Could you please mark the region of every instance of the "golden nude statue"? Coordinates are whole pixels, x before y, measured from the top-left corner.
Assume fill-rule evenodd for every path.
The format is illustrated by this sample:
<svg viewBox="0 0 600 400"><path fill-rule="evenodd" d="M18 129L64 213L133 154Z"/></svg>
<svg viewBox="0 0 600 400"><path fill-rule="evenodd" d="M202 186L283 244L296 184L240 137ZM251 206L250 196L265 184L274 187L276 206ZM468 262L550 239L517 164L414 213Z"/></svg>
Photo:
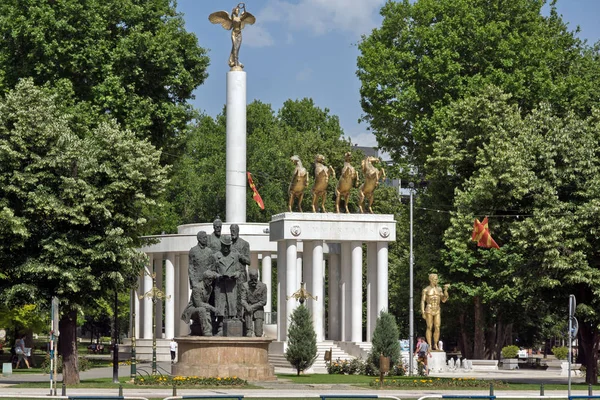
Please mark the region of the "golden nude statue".
<svg viewBox="0 0 600 400"><path fill-rule="evenodd" d="M301 286L299 290L295 292L290 296L287 296L286 299L294 298L302 304L308 299L310 298L316 301L318 296L314 296L307 291L305 287L305 282L301 282Z"/></svg>
<svg viewBox="0 0 600 400"><path fill-rule="evenodd" d="M227 30L232 30L231 38L232 42L232 48L228 63L232 70L242 70L244 65L239 62L239 51L242 41L242 30L246 24L252 25L256 22L256 18L245 10L245 3L239 3L232 11L231 16L225 11L218 11L209 15L209 21L214 24L221 24L222 27Z"/></svg>
<svg viewBox="0 0 600 400"><path fill-rule="evenodd" d="M311 191L313 195L312 202L312 211L316 213L316 208L318 200L321 199L321 206L322 212L327 212L325 207L326 193L329 180L329 177L332 176L335 178L335 171L331 166L327 167L323 164L325 158L322 154L318 154L315 159L315 173L315 181Z"/></svg>
<svg viewBox="0 0 600 400"><path fill-rule="evenodd" d="M377 157L367 156L361 163L364 178L364 182L359 189L359 204L360 212L364 214L364 209L363 204L365 199L368 199L368 209L371 214L373 212L371 207L374 199L374 191L379 184L379 180L386 177L384 168L378 169L371 164L380 160Z"/></svg>
<svg viewBox="0 0 600 400"><path fill-rule="evenodd" d="M438 275L433 273L429 275L430 285L423 289L421 300L421 311L423 319L425 319L427 327L426 330L426 339L431 348L435 350L439 350L438 347L440 332L441 320L441 304L446 302L448 298L448 289L450 285L446 283L443 287L443 291L438 285ZM433 334L433 341L432 338L432 332Z"/></svg>
<svg viewBox="0 0 600 400"><path fill-rule="evenodd" d="M288 210L292 212L293 203L296 198L298 198L298 208L301 213L302 211L301 205L303 198L305 189L308 185L309 178L307 170L302 165L301 161L296 154L289 159L294 163L296 167L288 190L289 196Z"/></svg>
<svg viewBox="0 0 600 400"><path fill-rule="evenodd" d="M352 153L350 152L346 152L344 165L336 188L336 212L340 214L340 201L343 197L344 201L346 213L349 213L348 204L351 187L358 187L359 182L358 179L358 173L352 165L351 163Z"/></svg>

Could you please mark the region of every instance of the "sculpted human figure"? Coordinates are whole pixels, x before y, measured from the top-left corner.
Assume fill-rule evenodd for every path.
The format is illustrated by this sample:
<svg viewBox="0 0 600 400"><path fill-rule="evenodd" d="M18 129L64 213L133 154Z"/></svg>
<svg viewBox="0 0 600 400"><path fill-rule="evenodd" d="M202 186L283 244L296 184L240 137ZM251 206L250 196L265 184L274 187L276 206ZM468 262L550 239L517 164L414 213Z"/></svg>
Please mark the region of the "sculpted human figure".
<svg viewBox="0 0 600 400"><path fill-rule="evenodd" d="M192 287L192 293L188 305L182 314L181 318L186 324L190 324L191 319L194 322L191 327L192 335L213 336L213 329L211 316L211 312L216 312L216 308L209 303L210 297L213 290L213 281L216 276L215 271L207 270L203 275L201 280Z"/></svg>
<svg viewBox="0 0 600 400"><path fill-rule="evenodd" d="M214 270L214 256L213 258L214 251L208 247L208 237L206 231L198 231L197 236L198 244L190 249L189 256L188 272L191 289L200 284L206 271L210 270Z"/></svg>
<svg viewBox="0 0 600 400"><path fill-rule="evenodd" d="M244 65L239 62L239 52L242 41L242 30L246 24L252 25L256 22L256 18L250 13L246 12L244 3L239 3L232 11L231 16L225 11L218 11L209 15L209 21L214 24L220 24L224 29L232 31L231 37L232 43L232 48L228 63L232 70L242 70Z"/></svg>
<svg viewBox="0 0 600 400"><path fill-rule="evenodd" d="M262 337L263 333L264 313L264 307L267 301L267 289L266 285L258 280L258 271L252 268L249 272L249 277L248 281L242 285L241 302L244 312L244 316L246 327L246 336L250 337L254 336L258 337Z"/></svg>
<svg viewBox="0 0 600 400"><path fill-rule="evenodd" d="M298 199L298 210L302 212L301 204L303 199L305 189L308 185L309 178L307 170L303 166L298 156L294 155L289 159L294 163L296 167L288 190L289 196L288 210L292 212L293 203L296 198Z"/></svg>
<svg viewBox="0 0 600 400"><path fill-rule="evenodd" d="M213 251L213 253L219 251L221 248L221 238L222 226L222 222L218 216L213 222L213 233L209 236L208 241L208 245Z"/></svg>
<svg viewBox="0 0 600 400"><path fill-rule="evenodd" d="M216 279L215 284L215 302L216 314L219 320L218 331L218 335L222 334L222 327L223 319L236 318L238 314L238 305L237 282L240 272L238 268L239 254L235 251L231 251L231 245L232 243L230 235L221 235L221 250L215 253Z"/></svg>
<svg viewBox="0 0 600 400"><path fill-rule="evenodd" d="M315 181L311 191L313 195L312 202L312 211L316 213L316 208L318 200L321 199L321 208L322 212L327 212L325 206L326 194L329 178L331 176L335 177L335 171L331 166L327 167L323 164L324 160L324 155L318 154L315 159Z"/></svg>
<svg viewBox="0 0 600 400"><path fill-rule="evenodd" d="M346 213L349 213L348 204L349 197L352 187L358 187L359 183L358 178L358 173L352 165L351 163L352 153L347 151L345 154L345 160L341 175L336 188L336 212L340 214L340 201L343 197L344 201Z"/></svg>
<svg viewBox="0 0 600 400"><path fill-rule="evenodd" d="M448 298L448 289L450 285L446 283L443 287L443 291L438 285L438 274L429 274L430 285L423 289L421 300L421 313L426 322L427 327L426 332L426 336L427 342L433 350L438 350L438 345L440 333L441 319L441 303L445 303Z"/></svg>
<svg viewBox="0 0 600 400"><path fill-rule="evenodd" d="M247 268L251 263L250 254L250 247L248 242L239 237L239 225L233 223L230 227L231 238L232 242L231 249L238 253L238 264L237 268L239 272L239 276L237 281L238 298L241 294L241 285L248 281ZM243 321L243 308L241 305L241 299L238 299L238 315Z"/></svg>
<svg viewBox="0 0 600 400"><path fill-rule="evenodd" d="M384 168L378 169L371 164L380 160L377 157L367 156L361 163L364 178L364 182L359 189L359 206L361 213L364 213L363 203L366 198L368 201L368 209L370 213L374 213L371 208L374 198L373 194L379 183L379 180L386 177Z"/></svg>

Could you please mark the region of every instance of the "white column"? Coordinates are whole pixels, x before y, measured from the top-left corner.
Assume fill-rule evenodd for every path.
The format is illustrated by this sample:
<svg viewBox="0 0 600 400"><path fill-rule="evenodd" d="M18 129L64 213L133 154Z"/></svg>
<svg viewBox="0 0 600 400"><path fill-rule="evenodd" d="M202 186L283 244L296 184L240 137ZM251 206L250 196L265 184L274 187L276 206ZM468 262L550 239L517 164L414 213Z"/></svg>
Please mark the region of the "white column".
<svg viewBox="0 0 600 400"><path fill-rule="evenodd" d="M294 289L292 293L300 289L300 284L301 282L305 282L305 280L303 280L303 263L302 254L304 253L295 253L297 254L296 263L296 283L297 287Z"/></svg>
<svg viewBox="0 0 600 400"><path fill-rule="evenodd" d="M188 254L182 254L177 259L177 267L179 270L179 286L176 286L176 291L175 295L178 299L179 309L175 316L175 320L178 321L179 328L179 336L189 336L189 326L185 322L181 320L181 315L188 304L190 296L190 287L188 270L189 264Z"/></svg>
<svg viewBox="0 0 600 400"><path fill-rule="evenodd" d="M247 184L246 169L246 73L242 71L227 71L226 116L226 218L227 223L246 223L246 188Z"/></svg>
<svg viewBox="0 0 600 400"><path fill-rule="evenodd" d="M175 293L175 253L168 253L165 262L165 292L166 296L165 303L166 303L165 310L165 338L169 340L175 336L175 304L176 300Z"/></svg>
<svg viewBox="0 0 600 400"><path fill-rule="evenodd" d="M366 321L367 325L366 330L367 338L366 336L367 342L371 342L373 333L378 315L377 308L377 242L369 242L367 245L367 279L366 283L367 287L367 317Z"/></svg>
<svg viewBox="0 0 600 400"><path fill-rule="evenodd" d="M286 300L285 331L284 330L285 337L284 341L287 341L287 331L291 315L297 306L297 300L290 296L297 291L299 286L299 282L297 282L297 259L298 261L297 252L297 240L285 240L286 248L286 293L285 291Z"/></svg>
<svg viewBox="0 0 600 400"><path fill-rule="evenodd" d="M340 257L341 261L340 290L340 316L341 338L342 341L350 341L351 323L350 313L351 307L351 294L350 290L351 276L351 251L350 242L341 242L341 253Z"/></svg>
<svg viewBox="0 0 600 400"><path fill-rule="evenodd" d="M388 311L389 306L388 305L388 242L377 242L377 309L378 313L381 311Z"/></svg>
<svg viewBox="0 0 600 400"><path fill-rule="evenodd" d="M149 260L148 264L145 268L143 279L143 292L144 296L143 301L143 329L142 338L147 339L152 339L152 299L147 295L152 289L152 279L154 254L149 255Z"/></svg>
<svg viewBox="0 0 600 400"><path fill-rule="evenodd" d="M141 312L142 312L141 305L142 305L139 297L143 294L142 292L143 288L143 281L140 275L138 278L138 283L137 287L133 290L134 295L133 304L135 312L135 318L133 322L135 329L135 338L138 339L141 337L140 332L140 321L142 317Z"/></svg>
<svg viewBox="0 0 600 400"><path fill-rule="evenodd" d="M318 299L311 301L312 305L312 315L313 325L315 330L317 342L322 342L325 336L324 317L324 299L323 258L323 241L313 242L312 252L312 271L311 275L312 281L312 292L310 293Z"/></svg>
<svg viewBox="0 0 600 400"><path fill-rule="evenodd" d="M352 251L351 282L351 328L350 341L355 342L362 342L362 272L362 243L354 240L351 244Z"/></svg>
<svg viewBox="0 0 600 400"><path fill-rule="evenodd" d="M306 288L308 292L314 296L313 280L312 276L313 272L313 256L312 252L315 242L313 241L303 241L302 266L302 278L301 282L305 282ZM305 304L311 314L313 314L314 300L308 298Z"/></svg>
<svg viewBox="0 0 600 400"><path fill-rule="evenodd" d="M329 335L328 340L341 340L340 317L341 302L340 301L340 254L330 252L329 257L328 269L329 275L329 300L328 307L329 327L328 331ZM332 247L330 243L329 247Z"/></svg>
<svg viewBox="0 0 600 400"><path fill-rule="evenodd" d="M286 321L286 314L287 302L285 298L286 291L286 245L285 241L279 241L277 244L277 322L277 341L285 341L287 324Z"/></svg>
<svg viewBox="0 0 600 400"><path fill-rule="evenodd" d="M264 308L264 311L270 313L272 310L272 264L271 255L267 253L263 254L262 262L261 281L266 285L267 289L267 302Z"/></svg>
<svg viewBox="0 0 600 400"><path fill-rule="evenodd" d="M156 328L155 332L156 338L162 338L163 318L163 301L158 298L156 302L155 313L155 318ZM162 291L163 289L163 260L162 259L158 260L155 260L154 263L155 279L157 288Z"/></svg>

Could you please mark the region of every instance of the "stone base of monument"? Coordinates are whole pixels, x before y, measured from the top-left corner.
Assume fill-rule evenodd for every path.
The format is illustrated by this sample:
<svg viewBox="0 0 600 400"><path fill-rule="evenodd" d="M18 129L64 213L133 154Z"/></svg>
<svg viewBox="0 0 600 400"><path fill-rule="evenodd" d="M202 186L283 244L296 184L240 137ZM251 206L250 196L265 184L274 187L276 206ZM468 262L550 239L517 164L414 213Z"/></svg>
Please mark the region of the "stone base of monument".
<svg viewBox="0 0 600 400"><path fill-rule="evenodd" d="M444 372L447 370L446 359L446 352L442 351L434 351L436 350L430 352L431 356L428 360L428 365L430 372L437 373Z"/></svg>
<svg viewBox="0 0 600 400"><path fill-rule="evenodd" d="M226 377L235 377L251 381L275 380L274 367L268 363L268 348L273 339L262 337L212 337L188 336L175 338L178 345L178 362L171 367L173 376Z"/></svg>

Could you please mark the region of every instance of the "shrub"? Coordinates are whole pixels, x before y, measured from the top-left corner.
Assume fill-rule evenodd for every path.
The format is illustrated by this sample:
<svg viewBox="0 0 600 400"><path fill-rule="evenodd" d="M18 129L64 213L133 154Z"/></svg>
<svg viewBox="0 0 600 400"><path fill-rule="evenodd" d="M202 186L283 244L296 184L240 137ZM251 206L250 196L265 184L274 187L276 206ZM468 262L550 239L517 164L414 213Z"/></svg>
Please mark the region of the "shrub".
<svg viewBox="0 0 600 400"><path fill-rule="evenodd" d="M286 360L297 370L298 375L303 371L311 367L317 357L316 334L314 330L310 313L305 306L302 304L292 312L290 325L288 331L288 347L285 353Z"/></svg>
<svg viewBox="0 0 600 400"><path fill-rule="evenodd" d="M501 349L501 354L503 358L517 358L518 353L519 349L516 345L508 345L510 346L506 346Z"/></svg>
<svg viewBox="0 0 600 400"><path fill-rule="evenodd" d="M79 357L78 359L79 371L85 371L91 368L91 362L85 357ZM50 372L50 354L46 353L43 361L40 367L44 373L49 374ZM62 356L57 356L57 373L62 373L63 364L62 363Z"/></svg>
<svg viewBox="0 0 600 400"><path fill-rule="evenodd" d="M379 369L379 358L382 353L386 357L390 357L390 366L395 365L400 361L400 347L398 339L399 335L399 331L394 317L392 314L382 311L377 320L372 339L372 350L369 356L368 361L372 363Z"/></svg>
<svg viewBox="0 0 600 400"><path fill-rule="evenodd" d="M147 376L137 376L134 382L136 385L147 386L153 385L170 386L243 386L247 384L247 381L236 377L195 377L174 376L162 375L151 375Z"/></svg>
<svg viewBox="0 0 600 400"><path fill-rule="evenodd" d="M554 347L552 348L552 352L558 360L567 360L568 354L568 348L564 346L559 346L561 347Z"/></svg>

